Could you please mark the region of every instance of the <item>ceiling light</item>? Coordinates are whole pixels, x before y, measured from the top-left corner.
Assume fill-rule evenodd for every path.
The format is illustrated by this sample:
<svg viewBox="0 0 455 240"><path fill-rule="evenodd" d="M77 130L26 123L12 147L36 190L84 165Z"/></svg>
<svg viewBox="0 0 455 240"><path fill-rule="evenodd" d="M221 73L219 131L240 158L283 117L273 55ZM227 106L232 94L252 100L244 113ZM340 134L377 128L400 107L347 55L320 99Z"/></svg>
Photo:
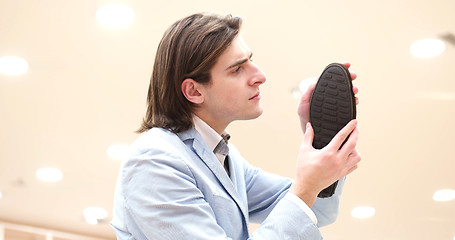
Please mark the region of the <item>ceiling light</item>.
<svg viewBox="0 0 455 240"><path fill-rule="evenodd" d="M98 224L100 221L104 220L107 216L107 212L105 209L98 207L89 207L85 209L84 208L83 213L84 217L87 223L94 225Z"/></svg>
<svg viewBox="0 0 455 240"><path fill-rule="evenodd" d="M36 176L41 180L47 182L54 182L59 181L63 178L63 174L62 173L59 169L55 168L41 168L36 171Z"/></svg>
<svg viewBox="0 0 455 240"><path fill-rule="evenodd" d="M351 216L355 217L353 218L358 218L362 219L369 218L375 215L375 210L373 207L367 206L361 206L354 208L351 212Z"/></svg>
<svg viewBox="0 0 455 240"><path fill-rule="evenodd" d="M436 191L433 195L433 200L442 202L443 201L447 201L454 200L455 198L455 190L449 189L444 189Z"/></svg>
<svg viewBox="0 0 455 240"><path fill-rule="evenodd" d="M134 15L135 17L134 11L130 8L126 6L118 4L113 4L111 5L106 5L99 8L96 13L96 17L99 22L104 25L108 27L115 28L119 28L124 26L130 23L134 20Z"/></svg>
<svg viewBox="0 0 455 240"><path fill-rule="evenodd" d="M2 192L0 192L0 200L2 197Z"/></svg>
<svg viewBox="0 0 455 240"><path fill-rule="evenodd" d="M107 153L111 158L119 160L124 160L128 157L130 149L131 148L127 145L124 145L121 144L117 145L113 145L108 148Z"/></svg>
<svg viewBox="0 0 455 240"><path fill-rule="evenodd" d="M0 57L0 73L7 75L19 75L23 74L27 71L29 66L27 62L23 59L19 57L13 56L2 56L4 57Z"/></svg>
<svg viewBox="0 0 455 240"><path fill-rule="evenodd" d="M291 91L291 96L295 99L299 99L302 94L301 93L300 89L296 87L294 88L292 88Z"/></svg>
<svg viewBox="0 0 455 240"><path fill-rule="evenodd" d="M444 42L440 40L436 39L425 39L417 41L411 45L410 50L412 54L416 57L421 58L428 58L436 56L440 54L444 51L446 47Z"/></svg>

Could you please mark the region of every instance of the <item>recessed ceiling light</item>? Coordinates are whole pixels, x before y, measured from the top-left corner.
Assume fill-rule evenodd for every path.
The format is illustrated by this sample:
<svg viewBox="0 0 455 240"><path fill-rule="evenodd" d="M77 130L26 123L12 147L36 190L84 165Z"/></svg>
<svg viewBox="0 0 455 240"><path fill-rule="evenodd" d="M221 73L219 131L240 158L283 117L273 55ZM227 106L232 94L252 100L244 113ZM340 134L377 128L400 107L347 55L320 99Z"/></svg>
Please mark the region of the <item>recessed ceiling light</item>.
<svg viewBox="0 0 455 240"><path fill-rule="evenodd" d="M299 99L302 94L301 93L300 89L297 87L295 87L291 89L291 96L295 99Z"/></svg>
<svg viewBox="0 0 455 240"><path fill-rule="evenodd" d="M29 68L28 62L23 59L19 57L13 56L2 56L4 57L0 57L0 73L7 75L19 75L23 74L28 71L28 66Z"/></svg>
<svg viewBox="0 0 455 240"><path fill-rule="evenodd" d="M36 171L36 176L41 180L47 182L54 182L59 181L63 178L63 174L62 173L59 169L55 168L41 168Z"/></svg>
<svg viewBox="0 0 455 240"><path fill-rule="evenodd" d="M130 147L127 145L120 144L118 145L114 145L110 146L107 150L107 153L111 158L119 160L125 160L128 156L129 155Z"/></svg>
<svg viewBox="0 0 455 240"><path fill-rule="evenodd" d="M417 41L411 45L410 50L412 54L416 57L421 58L428 58L436 56L440 54L444 51L446 47L444 42L438 39L425 39Z"/></svg>
<svg viewBox="0 0 455 240"><path fill-rule="evenodd" d="M118 4L113 4L109 5L106 5L99 8L96 13L96 17L99 22L103 25L113 28L119 28L125 26L133 21L135 16L134 11L130 8L124 5Z"/></svg>
<svg viewBox="0 0 455 240"><path fill-rule="evenodd" d="M443 189L436 191L433 195L433 200L436 201L447 201L454 200L455 198L455 190L449 189Z"/></svg>
<svg viewBox="0 0 455 240"><path fill-rule="evenodd" d="M2 192L0 192L0 200L2 197Z"/></svg>
<svg viewBox="0 0 455 240"><path fill-rule="evenodd" d="M351 212L351 216L355 217L353 218L358 218L362 219L369 218L375 215L375 210L373 207L367 206L361 206L354 208Z"/></svg>
<svg viewBox="0 0 455 240"><path fill-rule="evenodd" d="M89 207L85 209L84 208L83 213L84 217L87 223L94 225L98 224L100 221L104 220L107 216L107 212L105 209L98 207Z"/></svg>

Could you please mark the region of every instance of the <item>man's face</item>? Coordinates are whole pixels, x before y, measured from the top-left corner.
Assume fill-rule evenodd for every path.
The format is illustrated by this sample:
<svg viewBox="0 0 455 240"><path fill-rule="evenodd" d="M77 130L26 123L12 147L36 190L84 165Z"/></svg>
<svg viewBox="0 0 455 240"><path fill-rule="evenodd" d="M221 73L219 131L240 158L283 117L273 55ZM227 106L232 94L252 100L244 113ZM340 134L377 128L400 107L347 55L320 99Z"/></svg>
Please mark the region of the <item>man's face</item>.
<svg viewBox="0 0 455 240"><path fill-rule="evenodd" d="M200 106L199 110L203 113L204 120L210 124L219 125L226 127L229 123L235 120L244 120L256 118L262 114L262 108L260 104L261 95L258 87L266 81L266 76L251 60L252 54L240 35L233 40L229 47L223 52L211 70L211 82L203 86L201 90L204 97L204 101Z"/></svg>

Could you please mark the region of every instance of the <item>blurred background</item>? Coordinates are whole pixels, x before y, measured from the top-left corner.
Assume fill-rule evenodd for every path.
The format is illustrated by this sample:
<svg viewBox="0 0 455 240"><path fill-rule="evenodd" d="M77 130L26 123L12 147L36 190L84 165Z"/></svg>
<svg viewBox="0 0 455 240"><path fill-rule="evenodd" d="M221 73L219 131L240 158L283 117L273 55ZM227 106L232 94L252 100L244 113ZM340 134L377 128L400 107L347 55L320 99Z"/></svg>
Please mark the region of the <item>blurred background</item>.
<svg viewBox="0 0 455 240"><path fill-rule="evenodd" d="M359 78L354 82L360 88L358 114L361 137L358 148L363 157L358 169L347 178L337 222L321 229L326 240L451 240L455 239L455 125L455 0L392 0L372 1L350 0L341 1L235 0L228 1L86 0L0 0L0 240L35 239L116 239L109 223L112 217L114 186L124 153L138 135L134 132L139 126L145 111L146 96L156 48L165 30L176 20L196 12L232 13L243 17L242 35L254 54L254 60L269 77L261 89L264 113L258 120L237 122L229 126L231 140L251 163L265 170L293 178L296 157L302 138L296 111L299 96L306 79L318 76L328 63L349 61Z"/></svg>

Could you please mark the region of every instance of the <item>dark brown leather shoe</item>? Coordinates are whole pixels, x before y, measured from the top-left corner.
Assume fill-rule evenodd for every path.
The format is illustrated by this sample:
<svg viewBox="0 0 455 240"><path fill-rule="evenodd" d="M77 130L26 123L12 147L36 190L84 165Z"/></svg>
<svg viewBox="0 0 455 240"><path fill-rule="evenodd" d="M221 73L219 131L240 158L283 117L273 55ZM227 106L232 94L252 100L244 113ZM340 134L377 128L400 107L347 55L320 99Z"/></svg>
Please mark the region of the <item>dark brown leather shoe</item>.
<svg viewBox="0 0 455 240"><path fill-rule="evenodd" d="M355 97L352 88L352 81L349 71L343 64L333 63L327 66L319 78L316 86L313 92L310 102L310 120L315 134L313 142L313 147L317 149L321 149L325 147L342 128L348 124L351 120L356 118L356 108ZM323 198L333 196L338 182L336 182L319 193L318 197Z"/></svg>

